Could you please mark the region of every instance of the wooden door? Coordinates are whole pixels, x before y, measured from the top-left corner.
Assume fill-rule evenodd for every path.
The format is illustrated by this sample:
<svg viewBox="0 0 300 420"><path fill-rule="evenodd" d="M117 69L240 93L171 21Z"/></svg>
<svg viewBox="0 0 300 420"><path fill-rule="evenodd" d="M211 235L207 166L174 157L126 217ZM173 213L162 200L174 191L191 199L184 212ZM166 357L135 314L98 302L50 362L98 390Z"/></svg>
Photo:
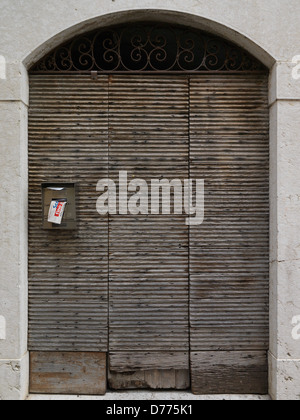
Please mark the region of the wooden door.
<svg viewBox="0 0 300 420"><path fill-rule="evenodd" d="M190 228L190 279L191 371L193 392L198 394L217 393L259 393L264 394L268 392L268 366L267 362L268 340L269 261L269 142L267 75L210 74L191 77L190 94L190 174L192 178L205 178L205 219L203 225Z"/></svg>
<svg viewBox="0 0 300 420"><path fill-rule="evenodd" d="M44 393L67 393L100 394L106 392L106 355L108 348L108 218L99 216L96 211L97 192L96 186L99 179L107 177L108 142L107 138L108 98L108 76L101 76L96 80L92 80L90 75L30 75L29 145L29 349L31 353L31 374L30 391ZM73 231L59 231L43 230L42 216L43 212L41 183L48 182L77 182L77 210L78 228Z"/></svg>
<svg viewBox="0 0 300 420"><path fill-rule="evenodd" d="M146 388L185 389L190 386L189 377L189 242L188 227L185 222L185 215L159 215L129 214L110 217L109 230L109 369L110 373L109 384L112 389ZM189 177L189 77L175 76L142 75L134 76L110 76L109 89L109 177L118 183L119 171L128 171L128 182L138 179L146 180L150 188L152 179L184 180Z"/></svg>
<svg viewBox="0 0 300 420"><path fill-rule="evenodd" d="M99 75L95 80L89 75L32 75L29 120L29 348L31 352L31 392L100 394L106 392L106 362L108 357L109 386L113 389L149 388L158 389L185 389L190 387L190 373L193 393L267 393L269 212L268 207L269 176L267 76L260 74L213 74L189 75ZM127 171L128 181L143 179L150 187L152 179L182 180L190 178L205 180L205 220L201 226L186 226L186 215L160 214L121 214L100 217L96 210L98 179L110 177L118 184L120 171ZM41 183L57 181L78 183L78 230L59 232L42 230Z"/></svg>

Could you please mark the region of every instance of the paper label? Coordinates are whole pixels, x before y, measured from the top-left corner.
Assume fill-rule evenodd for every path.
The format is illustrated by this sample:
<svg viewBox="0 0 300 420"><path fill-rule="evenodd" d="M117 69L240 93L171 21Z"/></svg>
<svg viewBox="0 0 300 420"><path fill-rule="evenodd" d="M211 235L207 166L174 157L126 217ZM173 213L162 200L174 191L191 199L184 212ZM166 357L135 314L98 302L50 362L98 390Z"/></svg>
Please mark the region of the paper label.
<svg viewBox="0 0 300 420"><path fill-rule="evenodd" d="M51 203L49 211L48 220L49 223L52 223L60 225L62 222L62 220L67 202L66 201L58 200L53 200Z"/></svg>

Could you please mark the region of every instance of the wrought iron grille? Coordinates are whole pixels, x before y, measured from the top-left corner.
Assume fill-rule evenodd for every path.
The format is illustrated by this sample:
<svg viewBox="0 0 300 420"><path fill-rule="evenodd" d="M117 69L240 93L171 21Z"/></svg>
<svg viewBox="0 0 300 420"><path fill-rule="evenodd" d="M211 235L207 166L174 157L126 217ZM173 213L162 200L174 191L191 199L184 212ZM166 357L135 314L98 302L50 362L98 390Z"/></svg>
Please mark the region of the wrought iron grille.
<svg viewBox="0 0 300 420"><path fill-rule="evenodd" d="M179 26L148 24L133 24L120 27L97 30L78 37L58 47L42 59L30 70L35 73L77 72L85 72L96 71L108 73L119 72L201 72L205 71L214 72L255 72L266 71L265 67L257 60L241 48L222 39L209 34Z"/></svg>

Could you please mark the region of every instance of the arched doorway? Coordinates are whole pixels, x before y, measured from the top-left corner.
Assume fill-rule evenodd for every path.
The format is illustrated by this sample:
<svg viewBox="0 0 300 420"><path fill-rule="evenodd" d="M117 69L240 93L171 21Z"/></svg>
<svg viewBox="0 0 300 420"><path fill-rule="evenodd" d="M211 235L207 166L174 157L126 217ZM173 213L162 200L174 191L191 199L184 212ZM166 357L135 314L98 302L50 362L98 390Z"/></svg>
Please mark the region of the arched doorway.
<svg viewBox="0 0 300 420"><path fill-rule="evenodd" d="M157 389L187 389L191 385L194 393L267 393L269 243L268 176L268 71L264 66L240 48L214 36L184 27L148 23L101 29L72 40L49 54L33 67L30 73L29 163L30 181L29 280L29 342L31 353L31 392L54 392L105 393L107 379L112 389L152 388ZM201 226L187 226L185 214L165 214L161 207L156 214L129 214L127 207L117 214L100 217L96 210L98 180L108 178L117 183L121 172L127 173L126 190L129 199L128 183L134 180L176 180L205 179L205 219ZM44 230L41 223L42 185L53 190L52 200L57 198L59 185L77 184L77 229L68 230L64 227Z"/></svg>

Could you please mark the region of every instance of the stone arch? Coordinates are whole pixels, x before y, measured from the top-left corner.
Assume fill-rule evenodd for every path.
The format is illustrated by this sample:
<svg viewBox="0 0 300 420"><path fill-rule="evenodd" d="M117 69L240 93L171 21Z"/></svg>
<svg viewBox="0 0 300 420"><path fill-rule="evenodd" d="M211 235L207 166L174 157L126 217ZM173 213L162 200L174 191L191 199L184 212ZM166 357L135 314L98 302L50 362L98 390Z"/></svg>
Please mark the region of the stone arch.
<svg viewBox="0 0 300 420"><path fill-rule="evenodd" d="M109 14L83 21L73 26L67 28L41 44L24 59L23 63L28 70L30 68L49 52L63 43L75 37L94 30L112 26L121 25L125 23L146 22L157 22L169 24L178 24L178 22L183 26L187 26L193 29L204 31L222 38L237 45L245 50L267 67L271 69L276 60L263 48L253 40L241 33L216 21L206 19L200 16L186 13L163 10L148 10L134 10Z"/></svg>

